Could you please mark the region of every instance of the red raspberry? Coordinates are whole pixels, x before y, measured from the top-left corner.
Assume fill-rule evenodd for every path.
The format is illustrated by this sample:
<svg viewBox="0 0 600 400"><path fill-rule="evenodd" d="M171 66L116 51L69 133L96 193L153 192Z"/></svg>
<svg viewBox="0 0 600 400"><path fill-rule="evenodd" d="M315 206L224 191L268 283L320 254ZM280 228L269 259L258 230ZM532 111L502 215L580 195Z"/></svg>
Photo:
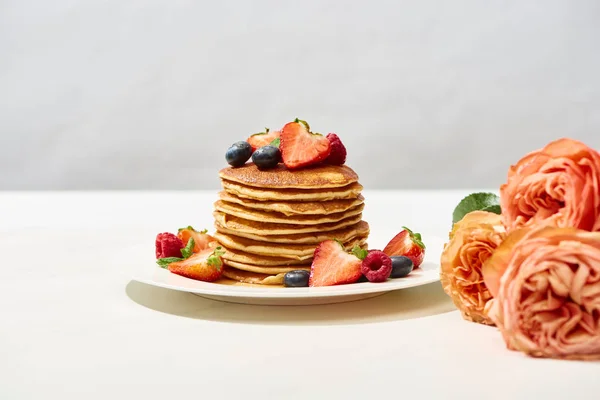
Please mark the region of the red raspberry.
<svg viewBox="0 0 600 400"><path fill-rule="evenodd" d="M338 136L334 133L330 133L326 136L330 143L331 149L330 155L326 158L324 162L331 165L343 165L346 160L347 152L345 147Z"/></svg>
<svg viewBox="0 0 600 400"><path fill-rule="evenodd" d="M155 243L156 251L156 258L178 257L182 257L181 249L185 247L181 239L179 239L176 235L166 232L168 233L161 233L157 235Z"/></svg>
<svg viewBox="0 0 600 400"><path fill-rule="evenodd" d="M381 251L377 250L370 251L363 261L361 267L361 273L371 282L383 282L388 279L392 271L392 263L391 258Z"/></svg>

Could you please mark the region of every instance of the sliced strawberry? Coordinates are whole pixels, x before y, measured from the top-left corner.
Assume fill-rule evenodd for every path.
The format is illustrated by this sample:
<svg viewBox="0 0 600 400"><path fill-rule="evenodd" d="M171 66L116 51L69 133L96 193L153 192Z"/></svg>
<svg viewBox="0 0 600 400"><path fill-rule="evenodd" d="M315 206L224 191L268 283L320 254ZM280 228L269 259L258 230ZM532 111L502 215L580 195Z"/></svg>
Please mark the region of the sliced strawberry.
<svg viewBox="0 0 600 400"><path fill-rule="evenodd" d="M281 131L280 146L283 161L288 169L295 169L315 164L325 160L329 155L331 151L331 145L329 140L324 136L310 132L309 124L304 121L298 119L285 125Z"/></svg>
<svg viewBox="0 0 600 400"><path fill-rule="evenodd" d="M354 283L360 280L362 260L355 255L347 252L339 241L332 240L327 240L319 244L315 251L309 279L309 287L329 286Z"/></svg>
<svg viewBox="0 0 600 400"><path fill-rule="evenodd" d="M404 256L411 259L415 268L419 267L422 263L425 255L425 246L419 233L414 233L409 229L403 226L403 230L394 237L386 246L383 250L384 253L389 256Z"/></svg>
<svg viewBox="0 0 600 400"><path fill-rule="evenodd" d="M269 128L265 128L265 132L257 133L250 136L246 141L251 145L253 153L259 148L270 144L275 139L280 137L281 131L270 131Z"/></svg>
<svg viewBox="0 0 600 400"><path fill-rule="evenodd" d="M193 238L195 243L193 250L194 253L197 253L203 250L208 248L210 243L216 242L216 239L210 235L207 234L207 230L200 231L196 231L193 227L189 226L188 227L179 229L177 236L182 241L184 246L186 246L190 238Z"/></svg>
<svg viewBox="0 0 600 400"><path fill-rule="evenodd" d="M223 261L221 257L224 253L219 246L215 249L205 249L192 255L186 259L170 263L168 266L169 271L175 274L183 276L191 279L209 282L213 282L221 277L223 268Z"/></svg>

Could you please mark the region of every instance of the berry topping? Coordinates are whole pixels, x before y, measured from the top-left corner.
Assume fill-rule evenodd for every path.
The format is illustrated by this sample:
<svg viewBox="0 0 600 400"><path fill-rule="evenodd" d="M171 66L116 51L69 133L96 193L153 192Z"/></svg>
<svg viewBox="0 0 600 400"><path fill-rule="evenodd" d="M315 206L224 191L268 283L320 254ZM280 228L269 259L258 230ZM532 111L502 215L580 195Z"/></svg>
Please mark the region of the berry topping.
<svg viewBox="0 0 600 400"><path fill-rule="evenodd" d="M404 229L393 238L382 251L390 257L395 256L404 256L410 258L414 264L414 268L418 268L422 264L425 254L425 246L419 233L413 233L410 229L403 227Z"/></svg>
<svg viewBox="0 0 600 400"><path fill-rule="evenodd" d="M194 239L194 245L192 251L195 253L199 252L202 250L209 248L211 243L216 243L216 239L207 233L207 230L200 231L196 231L193 227L189 226L185 228L179 228L177 236L182 240L184 247L188 244L190 239Z"/></svg>
<svg viewBox="0 0 600 400"><path fill-rule="evenodd" d="M348 253L340 242L336 240L327 240L320 243L315 250L309 280L309 286L313 287L324 286L329 286L353 283L357 282L361 276L361 266L362 262L356 255Z"/></svg>
<svg viewBox="0 0 600 400"><path fill-rule="evenodd" d="M327 158L331 151L331 145L328 139L320 134L310 132L309 124L304 121L297 119L285 125L282 130L281 135L281 143L280 147L283 161L288 169L295 169L319 163Z"/></svg>
<svg viewBox="0 0 600 400"><path fill-rule="evenodd" d="M254 134L247 139L247 143L251 145L253 152L262 147L270 144L276 139L280 137L281 131L270 131L269 128L265 128L265 132L258 133Z"/></svg>
<svg viewBox="0 0 600 400"><path fill-rule="evenodd" d="M329 133L326 137L329 141L331 146L331 150L330 155L326 158L324 162L331 165L343 165L346 160L347 152L345 147L336 133Z"/></svg>
<svg viewBox="0 0 600 400"><path fill-rule="evenodd" d="M392 262L389 256L381 251L376 250L369 252L362 262L361 269L362 274L371 282L383 282L388 279L392 271Z"/></svg>
<svg viewBox="0 0 600 400"><path fill-rule="evenodd" d="M281 160L281 153L278 147L272 145L268 145L260 148L254 152L252 156L252 160L260 170L272 169L272 168L276 167Z"/></svg>
<svg viewBox="0 0 600 400"><path fill-rule="evenodd" d="M407 257L403 256L393 256L389 258L391 258L392 264L392 271L390 277L393 278L401 278L407 276L414 269L414 265L411 259Z"/></svg>
<svg viewBox="0 0 600 400"><path fill-rule="evenodd" d="M227 163L234 167L239 167L245 164L251 156L253 151L251 146L248 142L244 141L240 141L233 144L227 151L225 156Z"/></svg>
<svg viewBox="0 0 600 400"><path fill-rule="evenodd" d="M310 272L305 270L297 270L288 272L284 276L284 286L289 287L304 287L308 286L309 279L310 275Z"/></svg>
<svg viewBox="0 0 600 400"><path fill-rule="evenodd" d="M185 246L181 239L171 233L165 232L166 233L161 233L156 236L155 244L156 252L156 259L171 257L182 257L181 249Z"/></svg>
<svg viewBox="0 0 600 400"><path fill-rule="evenodd" d="M178 261L172 262L168 264L168 270L173 273L179 275L192 279L208 282L213 282L220 278L222 274L223 261L221 257L224 253L224 252L220 246L215 249L205 249L192 255L188 258Z"/></svg>

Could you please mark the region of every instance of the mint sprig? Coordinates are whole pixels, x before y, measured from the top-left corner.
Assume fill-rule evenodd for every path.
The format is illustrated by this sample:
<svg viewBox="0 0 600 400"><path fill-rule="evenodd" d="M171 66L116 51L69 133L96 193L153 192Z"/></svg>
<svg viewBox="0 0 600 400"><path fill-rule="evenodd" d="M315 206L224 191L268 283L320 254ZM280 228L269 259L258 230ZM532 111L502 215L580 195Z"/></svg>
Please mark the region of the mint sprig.
<svg viewBox="0 0 600 400"><path fill-rule="evenodd" d="M268 145L273 146L279 148L280 146L280 138L278 137L276 138Z"/></svg>
<svg viewBox="0 0 600 400"><path fill-rule="evenodd" d="M452 223L454 224L461 220L467 214L474 211L486 211L498 214L501 214L500 198L496 194L487 192L476 192L470 194L462 199L453 211Z"/></svg>

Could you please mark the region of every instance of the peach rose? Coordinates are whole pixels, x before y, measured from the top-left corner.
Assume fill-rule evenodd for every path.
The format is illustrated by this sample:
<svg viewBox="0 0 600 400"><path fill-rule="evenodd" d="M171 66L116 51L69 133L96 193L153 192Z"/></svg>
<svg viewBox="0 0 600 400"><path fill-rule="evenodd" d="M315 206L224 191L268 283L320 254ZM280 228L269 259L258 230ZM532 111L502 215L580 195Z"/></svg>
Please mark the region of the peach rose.
<svg viewBox="0 0 600 400"><path fill-rule="evenodd" d="M445 246L441 256L441 270L440 277L444 291L452 298L454 304L460 311L464 319L483 324L493 325L492 321L484 314L485 305L492 297L483 281L481 270L482 264L491 256L493 252L502 242L505 236L505 232L500 215L494 213L482 211L474 211L467 214L458 222L454 226L450 236L450 240Z"/></svg>
<svg viewBox="0 0 600 400"><path fill-rule="evenodd" d="M600 359L600 232L590 232L572 228L547 227L521 229L510 234L483 266L484 281L494 297L488 304L487 313L499 328L509 349L517 350L536 357L575 359Z"/></svg>
<svg viewBox="0 0 600 400"><path fill-rule="evenodd" d="M600 154L582 143L571 139L560 139L550 143L543 148L528 154L509 169L507 182L500 187L500 199L504 224L509 232L522 227L545 225L560 227L573 227L591 231L600 231Z"/></svg>

